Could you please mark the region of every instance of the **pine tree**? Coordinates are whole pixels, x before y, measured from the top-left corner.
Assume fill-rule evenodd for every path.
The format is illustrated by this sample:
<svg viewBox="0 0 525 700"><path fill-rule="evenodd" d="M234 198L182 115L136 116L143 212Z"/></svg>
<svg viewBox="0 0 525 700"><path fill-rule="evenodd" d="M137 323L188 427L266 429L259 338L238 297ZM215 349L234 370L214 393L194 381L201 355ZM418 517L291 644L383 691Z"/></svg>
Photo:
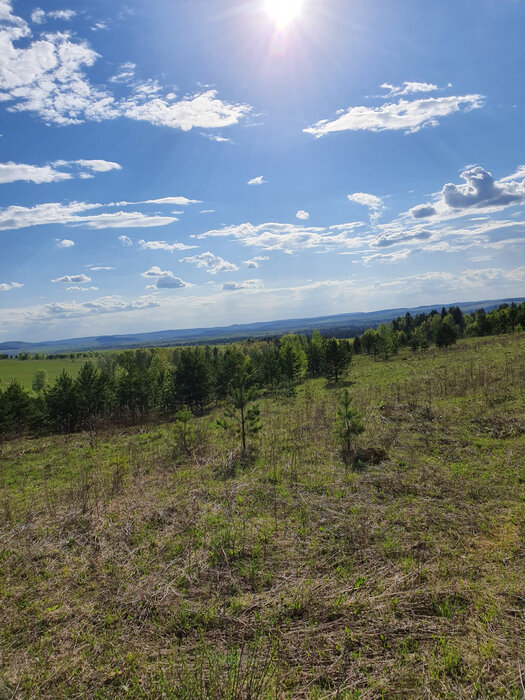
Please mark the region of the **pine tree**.
<svg viewBox="0 0 525 700"><path fill-rule="evenodd" d="M247 362L244 367L238 371L232 380L229 387L229 403L225 410L225 419L216 421L223 429L233 429L239 436L241 440L241 453L243 457L246 453L247 445L247 437L258 433L261 429L259 405L255 404L251 406L257 398L257 389L251 382L253 377ZM234 423L230 423L227 419L231 419Z"/></svg>
<svg viewBox="0 0 525 700"><path fill-rule="evenodd" d="M362 416L358 410L352 406L352 400L346 388L341 397L340 403L337 411L337 415L335 431L342 443L343 447L347 454L355 453L357 448L356 445L357 436L364 431L364 426Z"/></svg>

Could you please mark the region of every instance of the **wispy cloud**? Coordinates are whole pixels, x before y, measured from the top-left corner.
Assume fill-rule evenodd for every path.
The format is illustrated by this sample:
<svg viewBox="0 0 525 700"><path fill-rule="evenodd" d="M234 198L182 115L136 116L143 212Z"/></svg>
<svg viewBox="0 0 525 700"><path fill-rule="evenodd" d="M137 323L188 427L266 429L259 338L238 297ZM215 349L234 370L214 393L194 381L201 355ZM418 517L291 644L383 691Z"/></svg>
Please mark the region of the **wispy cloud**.
<svg viewBox="0 0 525 700"><path fill-rule="evenodd" d="M430 97L410 101L402 99L397 102L386 103L378 107L355 106L350 108L335 120L322 120L303 131L319 138L329 133L343 131L358 131L365 130L375 132L394 130L401 130L407 133L414 133L425 127L438 125L440 120L445 117L458 112L467 112L481 108L484 104L484 96L477 94L470 94L462 96Z"/></svg>
<svg viewBox="0 0 525 700"><path fill-rule="evenodd" d="M435 91L439 89L437 85L425 82L406 81L401 85L395 85L388 83L383 83L380 87L388 91L390 96L400 96L418 93L426 93Z"/></svg>
<svg viewBox="0 0 525 700"><path fill-rule="evenodd" d="M20 283L14 282L10 282L12 283L0 283L0 291L9 291L15 289L22 288L24 285Z"/></svg>
<svg viewBox="0 0 525 700"><path fill-rule="evenodd" d="M234 291L252 289L262 289L264 286L263 282L259 279L252 279L250 280L246 280L239 282L232 281L223 283L222 288L225 291Z"/></svg>
<svg viewBox="0 0 525 700"><path fill-rule="evenodd" d="M268 181L264 180L264 176L261 175L253 178L248 181L247 184L251 186L256 186L264 184L268 183L266 182Z"/></svg>
<svg viewBox="0 0 525 700"><path fill-rule="evenodd" d="M359 192L348 195L348 200L355 203L362 205L368 208L370 212L370 219L372 224L374 224L380 219L384 206L383 201L380 197L366 193Z"/></svg>

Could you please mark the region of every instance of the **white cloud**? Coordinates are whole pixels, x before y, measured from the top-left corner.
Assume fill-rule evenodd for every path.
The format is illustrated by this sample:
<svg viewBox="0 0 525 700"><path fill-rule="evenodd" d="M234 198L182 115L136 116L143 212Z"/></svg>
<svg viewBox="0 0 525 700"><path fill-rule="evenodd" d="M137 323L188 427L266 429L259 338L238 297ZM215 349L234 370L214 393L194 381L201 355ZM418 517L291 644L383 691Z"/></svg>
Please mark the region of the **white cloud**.
<svg viewBox="0 0 525 700"><path fill-rule="evenodd" d="M299 210L296 214L296 218L302 220L308 220L310 217L310 213L304 210Z"/></svg>
<svg viewBox="0 0 525 700"><path fill-rule="evenodd" d="M366 237L355 235L355 229L364 226L360 221L328 228L316 227L309 227L298 224L274 223L266 223L258 225L247 223L215 230L211 230L196 236L197 240L212 237L230 237L240 241L245 245L265 250L279 250L289 254L307 249L313 249L317 248L327 250L336 248L360 247L367 244Z"/></svg>
<svg viewBox="0 0 525 700"><path fill-rule="evenodd" d="M46 13L41 9L39 8L35 8L31 14L31 21L36 24L40 24L44 22L46 17Z"/></svg>
<svg viewBox="0 0 525 700"><path fill-rule="evenodd" d="M89 265L88 268L92 271L112 271L116 269L115 267L109 266L99 266Z"/></svg>
<svg viewBox="0 0 525 700"><path fill-rule="evenodd" d="M0 283L0 291L9 291L13 289L22 288L24 285L20 283L14 282L10 282L12 283ZM0 8L1 10L1 5Z"/></svg>
<svg viewBox="0 0 525 700"><path fill-rule="evenodd" d="M76 224L84 224L94 229L117 228L138 228L164 226L177 221L175 217L149 216L139 212L117 212L88 216L77 216L69 223Z"/></svg>
<svg viewBox="0 0 525 700"><path fill-rule="evenodd" d="M225 260L221 257L213 254L208 251L203 253L181 259L180 262L183 262L193 264L199 269L203 269L210 274L216 274L217 272L228 271L235 271L239 269L238 266Z"/></svg>
<svg viewBox="0 0 525 700"><path fill-rule="evenodd" d="M136 202L136 204L158 204L165 205L186 206L192 204L197 204L202 202L199 200L193 199L189 199L183 196L172 196L170 197L159 198L157 199L145 200L141 202Z"/></svg>
<svg viewBox="0 0 525 700"><path fill-rule="evenodd" d="M251 109L248 105L227 103L217 98L217 90L208 90L204 92L185 97L175 102L171 102L164 98L138 94L120 103L119 108L122 115L133 120L146 121L154 125L165 126L188 131L194 128L219 128L234 125L247 116Z"/></svg>
<svg viewBox="0 0 525 700"><path fill-rule="evenodd" d="M92 279L84 274L82 272L81 274L65 275L56 279L52 279L51 282L56 283L81 284L84 284L92 281Z"/></svg>
<svg viewBox="0 0 525 700"><path fill-rule="evenodd" d="M173 217L167 216L149 215L139 212L127 212L119 211L111 213L95 214L85 214L90 210L116 206L113 204L105 205L82 202L73 202L69 204L63 204L51 202L30 207L11 206L5 209L0 209L0 230L11 230L34 226L50 224L75 225L84 225L94 229L131 227L129 228L137 228L163 226L178 221Z"/></svg>
<svg viewBox="0 0 525 700"><path fill-rule="evenodd" d="M215 213L215 210L213 209L208 209L204 210L201 210L200 213L203 214L208 214Z"/></svg>
<svg viewBox="0 0 525 700"><path fill-rule="evenodd" d="M11 3L1 0L0 21L9 22L9 26L0 27L0 42L2 57L0 70L0 100L11 100L10 111L28 111L38 115L45 123L62 125L111 119L122 117L188 131L194 128L212 129L234 125L246 117L252 109L249 105L229 103L218 98L216 91L208 89L179 99L173 93L163 96L161 86L151 79L136 87L131 95L117 100L107 88L100 88L92 84L85 72L94 65L100 56L85 42L74 38L67 32L49 34L31 41L31 31L24 20L12 14ZM38 10L33 13L33 22L42 23L49 17L56 19L72 19L73 11L61 10L48 13ZM15 45L22 38L29 39L29 44L20 49ZM126 69L113 78L125 79L122 74L133 72L135 67ZM97 23L92 30L105 28L105 23Z"/></svg>
<svg viewBox="0 0 525 700"><path fill-rule="evenodd" d="M419 220L437 216L441 218L445 218L456 215L463 215L475 212L494 212L508 207L525 203L525 166L520 166L516 172L499 180L495 179L491 173L480 166L473 166L464 170L459 176L466 182L459 185L451 183L445 184L433 203L427 203L413 207L409 212L413 219Z"/></svg>
<svg viewBox="0 0 525 700"><path fill-rule="evenodd" d="M259 185L266 184L267 180L264 180L264 176L258 176L251 179L247 182L248 185L255 186Z"/></svg>
<svg viewBox="0 0 525 700"><path fill-rule="evenodd" d="M369 264L373 262L386 263L393 263L398 262L407 258L411 251L408 249L403 250L390 253L383 254L381 253L375 253L368 255L363 255L363 260L364 264Z"/></svg>
<svg viewBox="0 0 525 700"><path fill-rule="evenodd" d="M383 200L376 196L368 193L356 192L358 193L349 194L348 197L349 201L365 206L370 210L370 219L372 224L376 223L381 216L382 211L384 207Z"/></svg>
<svg viewBox="0 0 525 700"><path fill-rule="evenodd" d="M16 181L21 181L32 182L37 184L57 182L71 179L74 176L69 172L64 172L55 168L71 168L75 166L95 172L106 172L112 170L120 170L121 166L117 163L101 160L78 160L72 161L58 160L49 165L39 166L10 162L4 163L0 163L0 184L8 183ZM80 177L86 176L84 172L81 172Z"/></svg>
<svg viewBox="0 0 525 700"><path fill-rule="evenodd" d="M134 244L131 238L125 235L121 235L118 240L121 242L124 247L130 247Z"/></svg>
<svg viewBox="0 0 525 700"><path fill-rule="evenodd" d="M49 18L54 19L58 19L64 21L70 21L77 15L76 11L70 9L45 12L41 8L36 8L31 15L31 21L36 24L41 24L45 22Z"/></svg>
<svg viewBox="0 0 525 700"><path fill-rule="evenodd" d="M61 240L57 239L56 242L56 247L59 248L69 248L75 246L75 242L69 239L63 239Z"/></svg>
<svg viewBox="0 0 525 700"><path fill-rule="evenodd" d="M246 280L239 282L234 282L232 281L223 283L222 288L225 291L233 291L249 289L262 289L264 286L263 282L259 279L254 279L250 280Z"/></svg>
<svg viewBox="0 0 525 700"><path fill-rule="evenodd" d="M254 269L259 267L259 262L268 261L270 258L267 256L256 256L251 259L244 261L243 260L243 265L251 269Z"/></svg>
<svg viewBox="0 0 525 700"><path fill-rule="evenodd" d="M436 98L432 97L410 101L402 99L394 103L386 103L378 107L355 106L350 108L335 120L322 120L302 131L318 137L334 132L351 130L356 131L365 130L376 132L391 130L401 130L407 133L414 133L425 127L438 125L440 119L449 115L459 112L468 112L482 107L484 103L484 96L475 94L470 95L442 97Z"/></svg>
<svg viewBox="0 0 525 700"><path fill-rule="evenodd" d="M89 287L75 286L71 286L66 289L67 292L79 292L94 291L98 291L99 288L93 286Z"/></svg>
<svg viewBox="0 0 525 700"><path fill-rule="evenodd" d="M61 172L50 166L37 166L10 162L5 163L0 163L0 183L3 184L18 181L32 182L38 184L56 182L71 179L72 175L68 173Z"/></svg>
<svg viewBox="0 0 525 700"><path fill-rule="evenodd" d="M135 75L136 64L128 62L127 63L121 64L119 73L109 78L110 82L117 83L126 83L133 79Z"/></svg>
<svg viewBox="0 0 525 700"><path fill-rule="evenodd" d="M161 250L172 253L176 250L187 250L196 248L198 246L192 246L177 242L170 244L165 241L151 241L139 240L139 247L144 250Z"/></svg>
<svg viewBox="0 0 525 700"><path fill-rule="evenodd" d="M148 289L156 288L157 289L174 289L194 286L193 285L173 275L172 271L166 270L162 270L158 266L154 266L142 273L141 272L143 278L156 280L156 285L150 285L146 288Z"/></svg>
<svg viewBox="0 0 525 700"><path fill-rule="evenodd" d="M433 92L439 89L437 85L424 82L409 82L405 81L401 86L397 86L387 83L383 83L380 87L389 91L389 96L398 96L419 93Z"/></svg>
<svg viewBox="0 0 525 700"><path fill-rule="evenodd" d="M79 159L74 161L70 161L70 163L79 165L82 167L95 172L108 172L112 170L121 170L122 166L115 162L108 161L97 159L92 159L88 160L84 159Z"/></svg>

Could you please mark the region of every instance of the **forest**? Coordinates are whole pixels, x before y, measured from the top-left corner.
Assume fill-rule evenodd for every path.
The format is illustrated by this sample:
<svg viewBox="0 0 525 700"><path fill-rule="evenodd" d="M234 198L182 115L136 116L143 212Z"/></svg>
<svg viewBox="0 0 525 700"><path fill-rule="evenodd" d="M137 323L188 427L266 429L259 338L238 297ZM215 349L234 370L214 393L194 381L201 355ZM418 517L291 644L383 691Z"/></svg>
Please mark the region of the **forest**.
<svg viewBox="0 0 525 700"><path fill-rule="evenodd" d="M223 346L139 349L119 352L93 353L73 379L65 368L53 384L48 383L45 370L38 370L33 379L31 393L15 381L0 392L0 436L5 439L26 434L62 433L167 419L185 408L201 415L213 404L229 401L239 384L250 390L251 404L261 392L270 395L292 395L305 378L322 377L337 386L352 362L352 355L367 354L378 360L386 360L407 346L415 352L427 350L432 345L445 349L463 337L476 337L518 332L525 327L525 303L501 306L487 313L482 309L465 316L457 306L412 317L409 313L375 329L369 329L352 340L323 337L317 330L311 336L291 334L267 340L255 340ZM26 352L18 357L20 363L31 359Z"/></svg>

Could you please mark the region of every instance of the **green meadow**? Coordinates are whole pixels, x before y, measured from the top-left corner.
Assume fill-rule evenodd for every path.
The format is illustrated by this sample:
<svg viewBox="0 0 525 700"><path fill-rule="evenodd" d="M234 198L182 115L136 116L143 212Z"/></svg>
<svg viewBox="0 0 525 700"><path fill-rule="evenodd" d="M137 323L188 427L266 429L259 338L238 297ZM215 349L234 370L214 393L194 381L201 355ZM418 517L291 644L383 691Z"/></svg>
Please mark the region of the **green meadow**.
<svg viewBox="0 0 525 700"><path fill-rule="evenodd" d="M25 389L31 389L31 385L34 377L37 372L42 370L46 371L48 382L52 384L64 369L73 377L76 377L81 366L86 362L86 358L76 357L75 358L42 360L32 359L27 360L9 359L0 360L0 386L3 390L13 381L18 381Z"/></svg>
<svg viewBox="0 0 525 700"><path fill-rule="evenodd" d="M259 401L262 430L251 439L246 456L241 456L237 437L217 427L221 405L194 419L184 439L178 422L9 441L0 446L0 698L271 699L466 698L523 698L525 633L525 334L460 341L448 350L404 351L384 362L357 355L339 386L310 378L291 396L265 394ZM345 387L364 418L365 432L358 437L358 461L349 463L334 432L335 414ZM66 360L59 365L71 371L79 365Z"/></svg>

